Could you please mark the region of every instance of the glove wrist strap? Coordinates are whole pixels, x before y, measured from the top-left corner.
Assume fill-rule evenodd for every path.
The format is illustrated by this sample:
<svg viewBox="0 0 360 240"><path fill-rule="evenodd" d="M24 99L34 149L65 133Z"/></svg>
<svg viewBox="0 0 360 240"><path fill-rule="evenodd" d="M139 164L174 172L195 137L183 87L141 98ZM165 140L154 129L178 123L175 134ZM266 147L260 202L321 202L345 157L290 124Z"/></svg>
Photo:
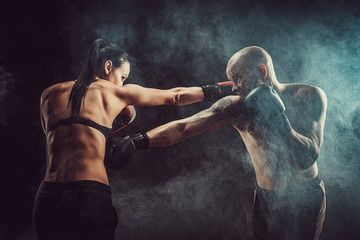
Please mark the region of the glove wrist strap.
<svg viewBox="0 0 360 240"><path fill-rule="evenodd" d="M149 148L149 139L146 133L139 133L134 135L130 138L132 139L136 150L145 149Z"/></svg>
<svg viewBox="0 0 360 240"><path fill-rule="evenodd" d="M220 87L216 84L211 84L213 85L205 85L200 87L202 88L204 95L204 101L209 102L218 100L221 96L221 91Z"/></svg>

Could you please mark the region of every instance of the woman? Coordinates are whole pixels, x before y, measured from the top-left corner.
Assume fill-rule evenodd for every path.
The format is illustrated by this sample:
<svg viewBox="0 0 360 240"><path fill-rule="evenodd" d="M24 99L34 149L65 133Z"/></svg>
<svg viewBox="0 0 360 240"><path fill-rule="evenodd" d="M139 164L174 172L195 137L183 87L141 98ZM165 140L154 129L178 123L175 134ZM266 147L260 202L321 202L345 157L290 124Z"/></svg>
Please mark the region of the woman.
<svg viewBox="0 0 360 240"><path fill-rule="evenodd" d="M214 87L202 87L176 88L165 90L146 88L134 84L122 85L130 73L130 64L126 53L115 45L100 39L94 42L89 52L78 80L59 83L45 89L41 97L41 121L46 137L46 147L47 165L45 177L39 188L34 205L34 226L39 239L114 239L115 230L117 223L117 215L112 205L111 198L111 192L104 162L109 152L109 142L111 138L113 121L120 112L129 105L153 106L158 105L184 105L201 101L214 93Z"/></svg>

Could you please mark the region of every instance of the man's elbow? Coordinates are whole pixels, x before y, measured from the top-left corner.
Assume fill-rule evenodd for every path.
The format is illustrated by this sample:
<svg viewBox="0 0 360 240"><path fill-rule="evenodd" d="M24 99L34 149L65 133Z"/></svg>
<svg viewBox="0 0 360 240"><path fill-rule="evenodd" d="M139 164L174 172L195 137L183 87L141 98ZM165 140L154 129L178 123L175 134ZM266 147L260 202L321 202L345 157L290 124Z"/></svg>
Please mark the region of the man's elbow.
<svg viewBox="0 0 360 240"><path fill-rule="evenodd" d="M299 169L304 170L310 168L315 163L318 158L319 154L319 148L315 146L303 152L304 153L299 155L298 154L296 163Z"/></svg>
<svg viewBox="0 0 360 240"><path fill-rule="evenodd" d="M173 125L170 137L168 137L166 138L167 146L173 145L187 138L186 123L185 123L181 121L176 121Z"/></svg>

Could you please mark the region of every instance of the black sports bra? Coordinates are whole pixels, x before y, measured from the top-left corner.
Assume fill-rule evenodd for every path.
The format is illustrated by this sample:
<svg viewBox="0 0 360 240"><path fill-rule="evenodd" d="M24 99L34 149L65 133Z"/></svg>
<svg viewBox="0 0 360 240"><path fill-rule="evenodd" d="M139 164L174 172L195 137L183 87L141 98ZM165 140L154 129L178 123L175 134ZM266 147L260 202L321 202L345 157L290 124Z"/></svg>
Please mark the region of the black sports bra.
<svg viewBox="0 0 360 240"><path fill-rule="evenodd" d="M96 129L102 133L105 137L107 141L110 137L112 133L112 129L109 128L101 125L91 120L83 118L77 117L68 117L70 118L63 119L56 122L48 126L47 130L47 134L48 134L53 131L58 127L64 125L69 125L75 123L81 124L84 125L89 126Z"/></svg>
<svg viewBox="0 0 360 240"><path fill-rule="evenodd" d="M101 125L91 120L83 118L77 117L68 117L70 118L63 119L56 122L48 126L46 133L48 134L55 130L58 127L64 125L69 125L75 123L84 125L89 126L96 129L102 133L105 137L106 141L105 162L107 161L111 154L112 136L112 129Z"/></svg>

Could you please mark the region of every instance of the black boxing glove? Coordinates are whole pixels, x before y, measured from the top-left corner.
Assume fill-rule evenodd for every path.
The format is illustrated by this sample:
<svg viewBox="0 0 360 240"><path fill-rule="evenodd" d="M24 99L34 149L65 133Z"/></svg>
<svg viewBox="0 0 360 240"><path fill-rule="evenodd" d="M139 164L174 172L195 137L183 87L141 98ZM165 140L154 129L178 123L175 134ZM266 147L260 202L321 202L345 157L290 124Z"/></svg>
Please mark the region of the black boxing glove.
<svg viewBox="0 0 360 240"><path fill-rule="evenodd" d="M109 168L114 169L118 169L124 167L129 161L134 152L141 149L147 149L149 146L149 141L148 137L146 133L139 133L132 136L128 136L121 138L114 138L112 142L112 150L108 163Z"/></svg>
<svg viewBox="0 0 360 240"><path fill-rule="evenodd" d="M201 86L202 89L204 93L204 101L209 102L214 102L223 97L233 94L232 91L233 82L232 81L229 81L225 82L221 82L214 84Z"/></svg>
<svg viewBox="0 0 360 240"><path fill-rule="evenodd" d="M136 116L136 112L134 106L130 105L128 106L126 106L117 116L114 121L112 125L113 133L115 133L119 131L128 125L134 120Z"/></svg>
<svg viewBox="0 0 360 240"><path fill-rule="evenodd" d="M283 136L289 133L291 129L291 125L285 113L286 109L281 99L274 89L267 84L263 84L258 86L251 91L249 93L242 101L242 105L243 111L245 115L252 118L257 122L262 125L266 127L276 136Z"/></svg>

